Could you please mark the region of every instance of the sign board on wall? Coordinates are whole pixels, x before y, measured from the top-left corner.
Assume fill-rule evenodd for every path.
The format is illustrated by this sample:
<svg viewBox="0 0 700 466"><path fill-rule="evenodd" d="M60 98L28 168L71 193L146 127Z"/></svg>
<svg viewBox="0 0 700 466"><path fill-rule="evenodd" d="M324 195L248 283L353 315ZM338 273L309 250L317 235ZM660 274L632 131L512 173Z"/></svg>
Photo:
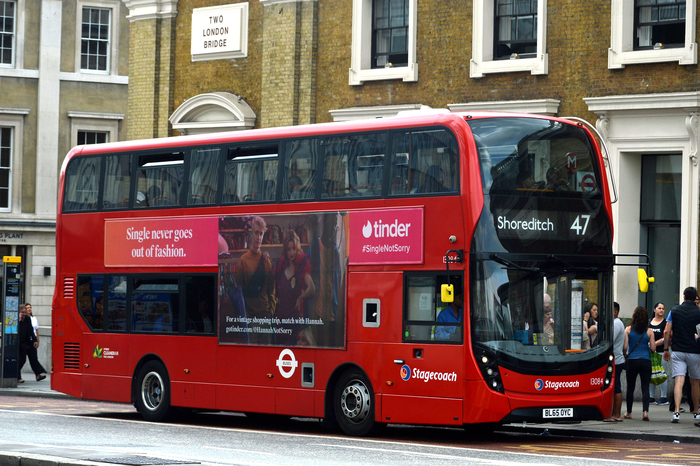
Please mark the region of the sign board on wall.
<svg viewBox="0 0 700 466"><path fill-rule="evenodd" d="M198 61L247 57L248 35L248 3L238 3L235 4L194 9L192 13L191 44L191 51L192 61Z"/></svg>

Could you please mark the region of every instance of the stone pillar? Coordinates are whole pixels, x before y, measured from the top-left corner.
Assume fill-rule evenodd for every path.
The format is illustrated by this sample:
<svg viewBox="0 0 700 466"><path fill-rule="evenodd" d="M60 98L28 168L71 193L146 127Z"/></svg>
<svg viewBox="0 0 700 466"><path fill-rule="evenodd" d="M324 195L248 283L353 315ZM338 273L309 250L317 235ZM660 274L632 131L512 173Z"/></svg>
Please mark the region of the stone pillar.
<svg viewBox="0 0 700 466"><path fill-rule="evenodd" d="M175 34L175 23L177 0L123 0L129 11L130 30L128 112L127 138L131 140L148 138L165 137L171 135L168 118L173 106L173 91L172 80L174 64Z"/></svg>
<svg viewBox="0 0 700 466"><path fill-rule="evenodd" d="M59 117L61 40L62 16L62 3L58 0L43 0L41 4L40 43L40 49L39 53L40 63L38 86L37 138L36 198L35 211L36 215L46 215L54 218L57 212L56 195L58 188ZM17 154L20 158L23 154Z"/></svg>
<svg viewBox="0 0 700 466"><path fill-rule="evenodd" d="M316 79L318 24L318 4L316 0L291 2L287 0L261 0L264 6L263 23L263 42L264 46L262 63L261 116L260 122L262 127L272 127L314 123L316 119Z"/></svg>

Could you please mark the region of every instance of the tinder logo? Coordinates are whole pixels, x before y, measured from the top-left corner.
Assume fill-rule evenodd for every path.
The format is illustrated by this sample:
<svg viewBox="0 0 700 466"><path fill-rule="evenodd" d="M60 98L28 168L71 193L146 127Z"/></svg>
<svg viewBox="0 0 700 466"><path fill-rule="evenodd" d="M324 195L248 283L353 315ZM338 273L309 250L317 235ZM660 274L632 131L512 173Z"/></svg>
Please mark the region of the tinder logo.
<svg viewBox="0 0 700 466"><path fill-rule="evenodd" d="M399 223L398 219L391 223L382 223L382 219L372 224L368 219L367 224L362 227L362 234L367 239L373 236L376 238L389 238L406 237L408 236L411 223Z"/></svg>

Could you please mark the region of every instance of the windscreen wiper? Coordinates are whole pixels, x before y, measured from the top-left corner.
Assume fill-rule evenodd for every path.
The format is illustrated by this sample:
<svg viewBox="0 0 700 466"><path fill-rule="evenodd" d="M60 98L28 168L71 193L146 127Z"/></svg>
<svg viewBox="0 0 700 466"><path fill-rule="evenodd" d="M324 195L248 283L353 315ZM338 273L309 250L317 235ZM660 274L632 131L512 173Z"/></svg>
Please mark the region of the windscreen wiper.
<svg viewBox="0 0 700 466"><path fill-rule="evenodd" d="M569 269L576 270L591 271L591 272L599 270L595 267L586 267L576 266L569 263L565 261L556 255L550 254L547 255L547 259L561 264L565 266Z"/></svg>
<svg viewBox="0 0 700 466"><path fill-rule="evenodd" d="M497 254L490 254L490 259L501 264L514 269L532 272L539 272L541 269L534 267L524 267L517 264L501 257Z"/></svg>

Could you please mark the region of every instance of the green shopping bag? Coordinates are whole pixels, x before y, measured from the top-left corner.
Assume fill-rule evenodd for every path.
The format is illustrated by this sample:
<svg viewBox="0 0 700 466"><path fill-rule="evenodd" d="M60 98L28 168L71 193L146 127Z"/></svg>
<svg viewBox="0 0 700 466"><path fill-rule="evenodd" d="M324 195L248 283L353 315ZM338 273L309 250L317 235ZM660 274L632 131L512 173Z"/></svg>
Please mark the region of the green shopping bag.
<svg viewBox="0 0 700 466"><path fill-rule="evenodd" d="M652 367L651 383L655 385L659 385L663 383L667 380L667 375L662 365L662 354L655 352L651 352L650 355L651 359Z"/></svg>

